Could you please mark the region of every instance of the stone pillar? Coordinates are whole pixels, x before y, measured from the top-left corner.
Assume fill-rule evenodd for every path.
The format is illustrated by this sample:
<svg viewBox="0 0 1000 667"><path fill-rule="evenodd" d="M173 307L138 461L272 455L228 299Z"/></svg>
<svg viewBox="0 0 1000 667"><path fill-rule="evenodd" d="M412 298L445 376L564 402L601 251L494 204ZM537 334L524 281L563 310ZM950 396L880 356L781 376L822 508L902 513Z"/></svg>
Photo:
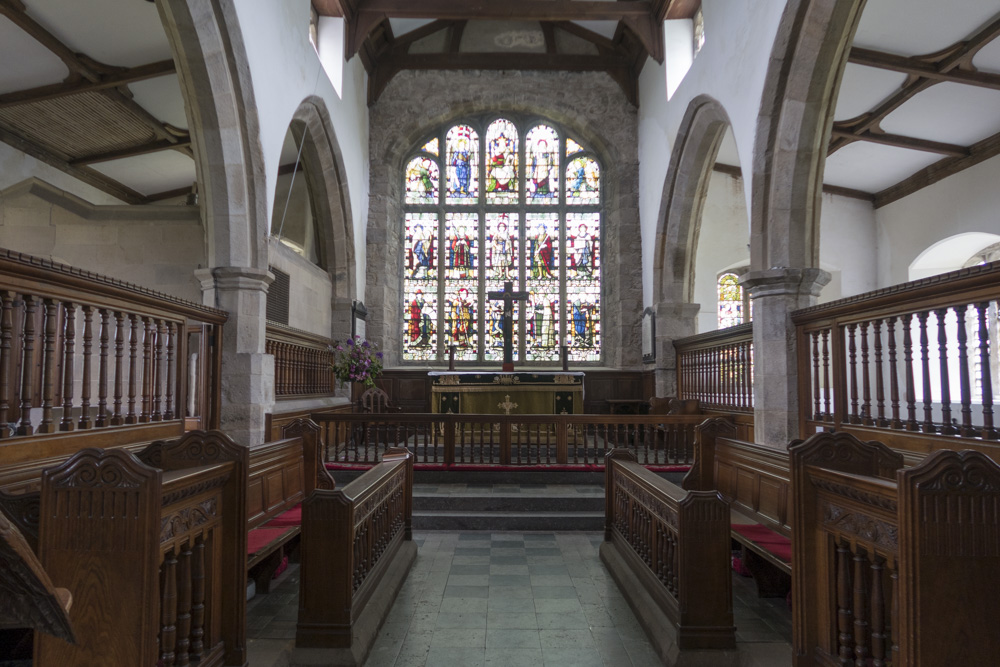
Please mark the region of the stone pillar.
<svg viewBox="0 0 1000 667"><path fill-rule="evenodd" d="M787 448L790 441L800 437L798 413L797 356L795 340L795 327L791 320L791 312L814 304L822 288L832 279L828 272L814 268L775 268L750 272L741 277L740 282L748 292L752 302L754 359L754 407L755 443L780 449Z"/></svg>
<svg viewBox="0 0 1000 667"><path fill-rule="evenodd" d="M697 316L701 304L669 302L661 302L656 305L656 334L655 347L656 355L655 376L656 396L661 397L677 397L677 372L676 353L673 341L697 334Z"/></svg>
<svg viewBox="0 0 1000 667"><path fill-rule="evenodd" d="M229 318L224 327L222 346L221 399L220 427L237 442L249 446L264 442L264 415L272 410L274 405L274 358L265 353L266 323L266 299L268 287L275 278L269 271L245 267L218 267L195 271L201 282L205 302L229 313Z"/></svg>

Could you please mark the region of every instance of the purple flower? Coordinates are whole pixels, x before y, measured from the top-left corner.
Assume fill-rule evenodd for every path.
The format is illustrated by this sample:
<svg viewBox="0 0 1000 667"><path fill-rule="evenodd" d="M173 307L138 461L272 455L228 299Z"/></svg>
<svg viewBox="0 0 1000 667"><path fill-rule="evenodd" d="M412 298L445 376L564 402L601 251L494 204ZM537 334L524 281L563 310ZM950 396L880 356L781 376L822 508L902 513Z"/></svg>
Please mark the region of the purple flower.
<svg viewBox="0 0 1000 667"><path fill-rule="evenodd" d="M366 340L362 342L362 347L367 348L371 347L370 346L370 343Z"/></svg>
<svg viewBox="0 0 1000 667"><path fill-rule="evenodd" d="M352 339L348 339L346 342L346 344L352 346L354 345L354 341Z"/></svg>
<svg viewBox="0 0 1000 667"><path fill-rule="evenodd" d="M383 353L379 352L378 353L377 351L376 356L380 361L383 357Z"/></svg>

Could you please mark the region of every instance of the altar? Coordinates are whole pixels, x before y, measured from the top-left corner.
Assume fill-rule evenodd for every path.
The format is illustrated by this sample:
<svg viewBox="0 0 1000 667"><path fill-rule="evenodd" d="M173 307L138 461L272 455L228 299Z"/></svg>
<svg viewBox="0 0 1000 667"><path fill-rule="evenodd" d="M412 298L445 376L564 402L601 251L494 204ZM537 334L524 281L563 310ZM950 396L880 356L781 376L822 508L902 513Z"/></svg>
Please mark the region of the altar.
<svg viewBox="0 0 1000 667"><path fill-rule="evenodd" d="M432 387L431 408L433 413L497 414L583 414L584 373L564 371L556 372L501 372L479 371L430 371L429 375Z"/></svg>

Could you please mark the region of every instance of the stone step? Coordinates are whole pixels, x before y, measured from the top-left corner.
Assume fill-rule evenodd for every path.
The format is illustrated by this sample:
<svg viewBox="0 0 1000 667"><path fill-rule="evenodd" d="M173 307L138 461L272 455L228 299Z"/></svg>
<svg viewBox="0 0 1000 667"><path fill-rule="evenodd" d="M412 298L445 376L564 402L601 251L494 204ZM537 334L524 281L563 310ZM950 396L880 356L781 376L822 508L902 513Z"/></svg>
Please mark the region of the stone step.
<svg viewBox="0 0 1000 667"><path fill-rule="evenodd" d="M471 513L463 511L414 511L412 522L414 530L533 531L599 531L604 529L604 512L499 512Z"/></svg>

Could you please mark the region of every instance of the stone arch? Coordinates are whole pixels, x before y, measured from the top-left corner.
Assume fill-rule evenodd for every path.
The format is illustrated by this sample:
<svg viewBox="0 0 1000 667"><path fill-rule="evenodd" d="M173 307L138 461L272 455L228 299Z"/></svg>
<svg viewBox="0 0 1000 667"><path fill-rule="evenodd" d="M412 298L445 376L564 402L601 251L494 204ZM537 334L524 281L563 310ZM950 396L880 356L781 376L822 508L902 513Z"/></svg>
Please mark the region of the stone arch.
<svg viewBox="0 0 1000 667"><path fill-rule="evenodd" d="M370 131L371 192L367 236L368 245L366 298L369 308L367 328L371 336L381 342L391 364L399 358L399 337L394 330L402 313L402 273L387 275L386 266L397 267L402 253L402 194L404 162L417 143L433 129L471 115L515 113L558 123L595 151L602 165L605 204L604 281L606 298L602 307L602 332L606 365L638 368L641 364L641 321L634 315L641 312L641 248L638 211L637 109L624 99L611 78L600 73L484 72L447 72L447 79L435 72L404 72L394 78L371 109ZM426 100L414 106L413 99Z"/></svg>
<svg viewBox="0 0 1000 667"><path fill-rule="evenodd" d="M751 209L751 265L755 272L777 267L811 268L819 266L819 227L823 174L836 101L852 41L866 0L790 0L785 8L773 46L764 86L754 146Z"/></svg>
<svg viewBox="0 0 1000 667"><path fill-rule="evenodd" d="M723 138L731 123L722 105L711 96L701 95L691 101L681 123L667 172L658 220L654 261L654 303L692 303L694 288L694 268L701 217L712 171Z"/></svg>
<svg viewBox="0 0 1000 667"><path fill-rule="evenodd" d="M356 297L354 229L343 155L325 102L317 96L309 96L301 103L294 113L289 127L297 141L305 140L302 149L302 157L317 219L319 238L332 286L333 330L330 336L339 340L351 335L351 307Z"/></svg>
<svg viewBox="0 0 1000 667"><path fill-rule="evenodd" d="M232 266L266 270L267 208L265 169L249 65L233 0L165 0L157 3L163 24L174 54L179 79L189 115L197 171L200 203L206 230L208 260L211 266L223 267Z"/></svg>

